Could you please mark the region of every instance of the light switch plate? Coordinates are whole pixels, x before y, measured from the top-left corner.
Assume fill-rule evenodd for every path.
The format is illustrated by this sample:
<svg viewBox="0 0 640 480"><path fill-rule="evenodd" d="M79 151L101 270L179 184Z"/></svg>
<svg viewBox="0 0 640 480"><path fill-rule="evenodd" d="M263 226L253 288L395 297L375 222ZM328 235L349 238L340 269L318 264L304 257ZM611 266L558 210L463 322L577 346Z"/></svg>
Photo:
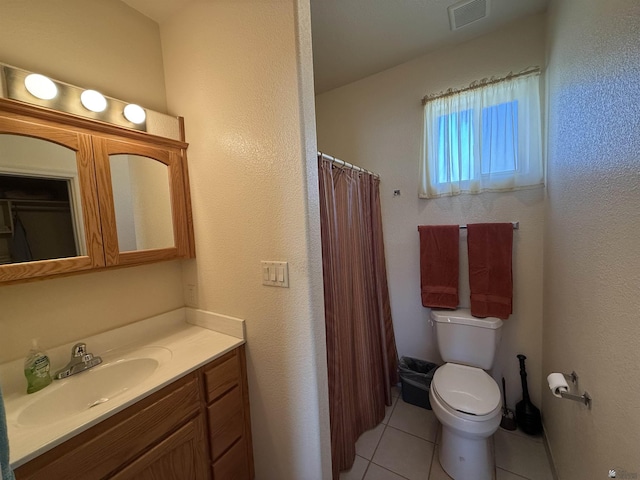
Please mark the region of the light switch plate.
<svg viewBox="0 0 640 480"><path fill-rule="evenodd" d="M194 308L198 308L198 289L196 284L186 284L184 291L185 302L186 306Z"/></svg>
<svg viewBox="0 0 640 480"><path fill-rule="evenodd" d="M275 286L288 288L289 286L288 262L270 261L261 261L262 275L262 285Z"/></svg>

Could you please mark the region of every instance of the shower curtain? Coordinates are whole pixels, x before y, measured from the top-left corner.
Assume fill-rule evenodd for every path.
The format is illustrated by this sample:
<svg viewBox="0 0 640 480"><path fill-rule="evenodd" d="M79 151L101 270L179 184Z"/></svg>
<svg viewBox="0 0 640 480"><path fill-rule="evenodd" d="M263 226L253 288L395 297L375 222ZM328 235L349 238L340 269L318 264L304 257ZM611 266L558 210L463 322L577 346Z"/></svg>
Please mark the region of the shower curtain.
<svg viewBox="0 0 640 480"><path fill-rule="evenodd" d="M363 432L374 427L384 419L386 405L391 405L391 385L398 383L397 364L397 353L391 315L386 272L380 208L379 179L372 175L334 164L318 155L320 199L325 315L326 326L333 478L337 480L340 470L350 469L355 459L355 442Z"/></svg>

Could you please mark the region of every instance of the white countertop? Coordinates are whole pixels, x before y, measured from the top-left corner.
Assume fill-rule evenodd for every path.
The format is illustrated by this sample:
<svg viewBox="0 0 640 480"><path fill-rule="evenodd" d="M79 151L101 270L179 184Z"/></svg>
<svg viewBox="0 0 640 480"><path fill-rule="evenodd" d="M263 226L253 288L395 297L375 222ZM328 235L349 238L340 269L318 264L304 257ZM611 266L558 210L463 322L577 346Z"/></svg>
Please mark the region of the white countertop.
<svg viewBox="0 0 640 480"><path fill-rule="evenodd" d="M27 396L22 359L0 365L0 382L2 386L7 418L11 467L15 469L32 459L115 414L222 355L245 343L244 320L189 308L181 308L176 310L88 338L77 339L87 344L87 351L103 358L103 364L93 368L98 369L119 360L148 356L150 352L159 362L157 368L146 378L103 403L68 417L57 418L53 415L50 423L31 426L19 421L20 415L29 406L82 375L90 374L91 370L53 383L39 392ZM73 342L47 351L51 361L51 373L65 366L69 359Z"/></svg>

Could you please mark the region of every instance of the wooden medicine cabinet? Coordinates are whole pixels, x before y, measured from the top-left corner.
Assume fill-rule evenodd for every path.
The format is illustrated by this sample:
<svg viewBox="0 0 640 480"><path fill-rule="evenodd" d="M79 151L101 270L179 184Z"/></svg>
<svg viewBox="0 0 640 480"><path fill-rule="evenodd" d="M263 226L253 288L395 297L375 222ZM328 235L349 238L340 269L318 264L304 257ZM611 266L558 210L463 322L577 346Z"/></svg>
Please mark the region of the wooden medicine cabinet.
<svg viewBox="0 0 640 480"><path fill-rule="evenodd" d="M0 97L0 282L14 282L113 267L195 257L186 158L187 143L34 106Z"/></svg>

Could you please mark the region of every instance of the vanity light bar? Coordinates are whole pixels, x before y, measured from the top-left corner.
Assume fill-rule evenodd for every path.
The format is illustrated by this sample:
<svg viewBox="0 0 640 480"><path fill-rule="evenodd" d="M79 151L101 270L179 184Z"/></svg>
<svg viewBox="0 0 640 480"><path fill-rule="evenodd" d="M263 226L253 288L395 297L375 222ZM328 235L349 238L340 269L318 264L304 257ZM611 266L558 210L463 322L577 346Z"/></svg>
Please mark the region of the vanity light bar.
<svg viewBox="0 0 640 480"><path fill-rule="evenodd" d="M146 114L144 109L138 105L134 104L129 104L124 107L123 113L126 119L135 124L139 124L144 122L146 118Z"/></svg>
<svg viewBox="0 0 640 480"><path fill-rule="evenodd" d="M107 107L108 103L106 98L100 92L93 90L86 90L81 93L80 99L83 106L87 109L93 112L98 113L104 111Z"/></svg>
<svg viewBox="0 0 640 480"><path fill-rule="evenodd" d="M0 63L0 75L4 88L1 96L44 107L125 127L142 131L147 131L146 121L147 117L145 109L135 104L129 104L113 98L105 96L94 90L84 89L38 74Z"/></svg>
<svg viewBox="0 0 640 480"><path fill-rule="evenodd" d="M58 93L58 90L54 82L46 76L39 74L30 74L25 77L24 84L27 91L37 98L44 100L50 100L56 97Z"/></svg>

